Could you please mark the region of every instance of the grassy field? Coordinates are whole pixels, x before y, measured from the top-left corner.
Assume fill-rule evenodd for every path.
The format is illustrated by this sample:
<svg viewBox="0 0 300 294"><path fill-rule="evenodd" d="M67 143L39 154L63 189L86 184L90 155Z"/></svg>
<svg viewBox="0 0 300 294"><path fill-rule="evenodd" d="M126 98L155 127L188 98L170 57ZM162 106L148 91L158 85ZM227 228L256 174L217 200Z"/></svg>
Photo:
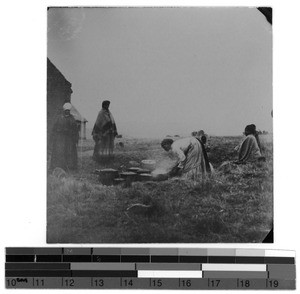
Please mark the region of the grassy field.
<svg viewBox="0 0 300 294"><path fill-rule="evenodd" d="M79 171L60 179L49 174L48 178L47 215L47 242L52 243L172 243L261 242L273 226L273 159L272 140L271 136L261 136L264 154L266 158L266 162L245 165L221 164L227 161L235 160L237 155L233 148L239 143L241 137L210 137L208 156L216 171L213 179L204 183L195 183L176 178L161 182L135 182L130 188L123 188L116 186L105 186L99 183L98 176L92 172L96 169L110 167L123 170L131 166L132 161L139 162L144 159L154 159L159 163L169 162L168 154L161 148L159 140L141 139L117 139L124 143L124 149L117 144L115 157L113 161L102 165L95 162L91 158L93 146L93 141L87 140L78 147L79 161ZM142 209L127 209L134 204L143 204L149 207Z"/></svg>

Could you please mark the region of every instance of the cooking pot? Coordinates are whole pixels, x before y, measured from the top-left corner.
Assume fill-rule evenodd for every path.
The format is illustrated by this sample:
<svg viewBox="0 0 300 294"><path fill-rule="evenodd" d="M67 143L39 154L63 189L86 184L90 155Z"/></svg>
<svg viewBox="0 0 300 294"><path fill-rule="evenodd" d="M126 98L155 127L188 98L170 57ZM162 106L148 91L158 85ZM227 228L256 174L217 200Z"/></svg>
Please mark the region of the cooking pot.
<svg viewBox="0 0 300 294"><path fill-rule="evenodd" d="M151 171L155 169L156 165L156 161L154 160L142 160L142 163L141 161L143 169L146 169Z"/></svg>
<svg viewBox="0 0 300 294"><path fill-rule="evenodd" d="M119 172L117 170L108 168L109 169L105 169L99 170L98 175L99 173L99 180L102 184L107 185L113 185L113 180L119 176Z"/></svg>

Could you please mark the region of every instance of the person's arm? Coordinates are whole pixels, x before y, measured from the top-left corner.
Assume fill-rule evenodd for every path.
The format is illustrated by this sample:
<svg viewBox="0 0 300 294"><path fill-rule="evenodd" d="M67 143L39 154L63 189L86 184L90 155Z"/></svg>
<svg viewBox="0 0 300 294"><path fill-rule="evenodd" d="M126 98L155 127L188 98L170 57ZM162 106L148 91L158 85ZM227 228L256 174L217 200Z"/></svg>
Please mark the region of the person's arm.
<svg viewBox="0 0 300 294"><path fill-rule="evenodd" d="M112 131L115 138L118 134L117 129L115 124L113 122L112 127Z"/></svg>
<svg viewBox="0 0 300 294"><path fill-rule="evenodd" d="M182 167L181 168L183 167L184 160L185 162L186 157L184 153L181 148L176 145L172 145L172 149L171 149L174 154L176 154L176 155L178 159L177 163L178 167Z"/></svg>
<svg viewBox="0 0 300 294"><path fill-rule="evenodd" d="M95 124L93 128L92 135L94 141L97 142L99 141L101 137L100 132L100 130L96 124Z"/></svg>
<svg viewBox="0 0 300 294"><path fill-rule="evenodd" d="M179 175L182 169L183 168L178 167L178 164L176 164L176 165L172 167L170 171L169 170L168 174L171 178L173 176Z"/></svg>
<svg viewBox="0 0 300 294"><path fill-rule="evenodd" d="M181 172L183 167L183 161L182 161L180 160L179 156L180 156L182 160L184 159L183 158L181 153L179 151L179 154L176 152L174 152L177 156L178 157L175 164L173 166L170 170L168 174L172 177L172 176L176 176L180 175ZM184 154L183 155L185 158Z"/></svg>
<svg viewBox="0 0 300 294"><path fill-rule="evenodd" d="M184 153L180 147L175 144L176 145L172 145L171 149L174 154L176 154L177 158L177 162L176 163L171 169L169 173L170 176L175 176L180 174L184 165L184 160L185 162L186 157Z"/></svg>

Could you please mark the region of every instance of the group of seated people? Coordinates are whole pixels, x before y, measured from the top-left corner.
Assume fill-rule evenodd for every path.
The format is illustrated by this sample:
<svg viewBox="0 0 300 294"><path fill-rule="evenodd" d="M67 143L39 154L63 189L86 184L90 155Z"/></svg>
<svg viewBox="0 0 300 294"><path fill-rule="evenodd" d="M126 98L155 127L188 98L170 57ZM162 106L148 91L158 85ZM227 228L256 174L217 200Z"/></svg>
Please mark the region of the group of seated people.
<svg viewBox="0 0 300 294"><path fill-rule="evenodd" d="M164 139L161 143L162 148L166 151L175 154L177 158L176 164L170 169L169 174L171 176L177 176L177 175L194 180L207 178L213 171L213 167L209 161L205 147L206 141L206 136L203 134L195 134L195 136L179 139L175 141L173 139L169 138ZM232 163L236 164L244 164L248 162L263 161L265 160L261 152L261 146L258 133L254 124L246 126L244 133L245 137L239 145L235 148L238 153L238 159Z"/></svg>

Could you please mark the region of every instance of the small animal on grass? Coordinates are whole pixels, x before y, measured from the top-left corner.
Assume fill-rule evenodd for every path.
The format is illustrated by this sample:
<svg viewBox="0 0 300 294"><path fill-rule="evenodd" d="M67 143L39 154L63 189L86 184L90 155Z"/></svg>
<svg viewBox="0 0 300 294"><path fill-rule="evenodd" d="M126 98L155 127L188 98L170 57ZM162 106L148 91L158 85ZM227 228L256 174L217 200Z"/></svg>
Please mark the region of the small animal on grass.
<svg viewBox="0 0 300 294"><path fill-rule="evenodd" d="M118 145L119 146L122 148L124 148L124 143L123 142L119 142Z"/></svg>
<svg viewBox="0 0 300 294"><path fill-rule="evenodd" d="M63 179L67 177L67 173L61 168L60 167L56 167L52 172L52 175L57 178L59 179Z"/></svg>
<svg viewBox="0 0 300 294"><path fill-rule="evenodd" d="M153 207L154 206L137 203L138 204L133 204L128 207L125 212L124 212L127 217L136 224L138 224L138 223L135 219L137 216L142 217L140 216L149 217L153 208Z"/></svg>
<svg viewBox="0 0 300 294"><path fill-rule="evenodd" d="M131 213L134 214L144 215L148 214L150 210L152 207L151 205L147 205L139 203L135 204L133 204L129 206L126 210L126 211Z"/></svg>

